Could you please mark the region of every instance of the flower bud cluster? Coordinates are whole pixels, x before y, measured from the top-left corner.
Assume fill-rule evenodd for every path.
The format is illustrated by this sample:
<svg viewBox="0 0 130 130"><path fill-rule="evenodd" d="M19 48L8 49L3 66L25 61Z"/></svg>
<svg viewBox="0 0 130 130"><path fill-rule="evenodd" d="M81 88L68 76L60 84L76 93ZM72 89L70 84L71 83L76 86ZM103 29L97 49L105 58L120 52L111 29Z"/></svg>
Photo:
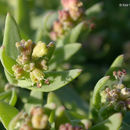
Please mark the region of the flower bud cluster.
<svg viewBox="0 0 130 130"><path fill-rule="evenodd" d="M44 81L44 83L49 84L49 80L47 79L45 79L45 74L42 72L48 70L48 58L47 56L49 52L49 48L55 45L52 43L50 43L47 45L44 43L40 41L37 43L36 44L31 41L33 40L24 41L26 40L21 40L21 41L16 43L16 46L20 53L17 58L17 60L16 58L17 64L12 67L12 69L16 78L19 79L25 78L24 76L28 74L29 74L30 78L33 83L33 84L37 84L37 87L41 87L43 79Z"/></svg>
<svg viewBox="0 0 130 130"><path fill-rule="evenodd" d="M53 29L50 35L50 36L52 40L56 40L58 38L63 36L67 30L74 26L76 24L80 22L83 18L83 7L82 9L83 3L79 0L61 0L62 6L63 6L63 10L59 11L59 15L58 20L54 22L53 27Z"/></svg>
<svg viewBox="0 0 130 130"><path fill-rule="evenodd" d="M16 118L17 122L16 120L16 124L14 128L14 129L25 130L35 130L33 129L42 130L44 129L49 130L49 128L48 115L44 113L44 109L40 107L34 107L30 113L31 114L28 114L24 112L19 113Z"/></svg>
<svg viewBox="0 0 130 130"><path fill-rule="evenodd" d="M122 84L122 82L126 74L126 70L123 69L121 72L120 70L116 72L116 71L113 72L113 76L118 80L119 80L119 84Z"/></svg>
<svg viewBox="0 0 130 130"><path fill-rule="evenodd" d="M119 80L119 82L111 87L112 88L108 87L100 93L101 97L101 101L104 105L106 103L110 105L113 105L114 109L118 111L119 110L125 111L129 111L130 109L130 88L128 88L122 84L122 81L125 75L126 75L126 71L124 70L115 72L114 70L113 74L115 77L115 78Z"/></svg>

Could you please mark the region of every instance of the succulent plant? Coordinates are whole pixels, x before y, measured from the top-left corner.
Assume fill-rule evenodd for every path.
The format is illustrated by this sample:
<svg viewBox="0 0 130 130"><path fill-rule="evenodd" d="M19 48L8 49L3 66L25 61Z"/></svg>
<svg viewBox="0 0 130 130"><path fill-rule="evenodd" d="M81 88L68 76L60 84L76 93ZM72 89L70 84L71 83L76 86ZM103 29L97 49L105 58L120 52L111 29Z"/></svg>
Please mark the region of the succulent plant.
<svg viewBox="0 0 130 130"><path fill-rule="evenodd" d="M65 0L14 0L0 0L0 41L1 45L0 52L0 61L1 59L0 70L0 130L82 130L130 130L130 67L129 62L130 58L129 39L129 18L128 3L121 3L113 1L101 1ZM114 59L114 61L110 67L108 67ZM124 55L118 55L123 52L124 52ZM4 18L5 20L5 28L4 25Z"/></svg>

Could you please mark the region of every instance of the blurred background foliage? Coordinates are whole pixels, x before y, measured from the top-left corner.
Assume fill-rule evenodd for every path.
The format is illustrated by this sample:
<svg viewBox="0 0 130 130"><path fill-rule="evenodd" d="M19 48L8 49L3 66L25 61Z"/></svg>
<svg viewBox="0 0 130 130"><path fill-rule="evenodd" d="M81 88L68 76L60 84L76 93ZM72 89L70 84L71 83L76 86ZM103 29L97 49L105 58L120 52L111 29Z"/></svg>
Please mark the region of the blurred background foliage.
<svg viewBox="0 0 130 130"><path fill-rule="evenodd" d="M83 69L82 74L70 85L84 100L89 101L90 93L96 83L105 73L115 58L120 54L124 53L125 57L126 63L124 67L127 68L127 71L130 72L130 31L130 7L120 7L119 5L122 1L118 0L118 1L113 0L109 1L107 0L103 1L97 0L81 0L84 4L84 9L86 16L86 20L92 20L95 25L93 30L89 34L82 32L78 40L78 42L82 43L82 47L77 54L76 54L70 59L63 64L64 69L73 68L79 68ZM57 19L58 10L62 8L59 0L0 0L0 44L2 44L3 35L4 29L4 25L5 19L7 12L11 13L15 18L20 28L20 33L21 31L22 38L27 39L37 40L50 41L50 38L48 37L48 33L51 29L52 24L55 19ZM7 81L4 75L2 66L0 66L1 71L0 72L0 91L2 91L2 88ZM125 0L124 3L129 3L129 1ZM57 91L62 91L61 89ZM42 37L42 33L44 36ZM25 96L26 98L26 91ZM45 20L48 19L48 21Z"/></svg>

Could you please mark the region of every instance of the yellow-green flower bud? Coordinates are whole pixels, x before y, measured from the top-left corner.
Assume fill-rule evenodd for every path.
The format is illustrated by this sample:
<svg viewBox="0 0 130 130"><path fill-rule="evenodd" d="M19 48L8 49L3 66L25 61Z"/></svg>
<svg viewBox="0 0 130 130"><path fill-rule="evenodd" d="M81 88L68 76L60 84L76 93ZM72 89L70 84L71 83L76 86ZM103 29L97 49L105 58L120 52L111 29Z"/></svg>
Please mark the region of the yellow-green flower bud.
<svg viewBox="0 0 130 130"><path fill-rule="evenodd" d="M17 62L22 65L28 63L30 58L28 57L30 56L24 55L19 55L17 59Z"/></svg>
<svg viewBox="0 0 130 130"><path fill-rule="evenodd" d="M37 69L35 69L31 72L30 73L30 77L33 83L37 83L42 80L43 80L45 75L44 74L41 70Z"/></svg>
<svg viewBox="0 0 130 130"><path fill-rule="evenodd" d="M23 67L24 71L29 72L30 72L35 68L35 64L33 63L28 63L30 64L25 64Z"/></svg>
<svg viewBox="0 0 130 130"><path fill-rule="evenodd" d="M47 45L44 43L40 41L36 44L36 45L33 50L32 57L37 58L43 57L43 56L47 55L48 51Z"/></svg>
<svg viewBox="0 0 130 130"><path fill-rule="evenodd" d="M48 116L46 115L35 115L33 116L32 117L32 124L33 128L38 129L45 129L48 125Z"/></svg>

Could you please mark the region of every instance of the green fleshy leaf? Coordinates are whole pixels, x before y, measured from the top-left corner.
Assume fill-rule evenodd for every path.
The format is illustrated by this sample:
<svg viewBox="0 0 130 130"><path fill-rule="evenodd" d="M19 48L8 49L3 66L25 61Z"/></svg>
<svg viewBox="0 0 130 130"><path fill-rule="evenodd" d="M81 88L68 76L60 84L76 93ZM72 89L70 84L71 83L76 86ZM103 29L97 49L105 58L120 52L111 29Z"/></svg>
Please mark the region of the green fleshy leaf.
<svg viewBox="0 0 130 130"><path fill-rule="evenodd" d="M107 76L103 77L103 78L99 80L94 89L93 97L92 101L92 105L97 108L101 107L100 106L101 100L100 92L102 88L103 90L103 88L107 83L110 77L108 76Z"/></svg>
<svg viewBox="0 0 130 130"><path fill-rule="evenodd" d="M1 61L3 65L7 72L13 75L12 67L15 63L16 65L16 61L15 61L18 55L18 52L15 45L16 42L20 41L20 37L18 28L17 27L16 23L12 16L9 13L6 18L5 29L3 43L2 49L1 47L0 51Z"/></svg>
<svg viewBox="0 0 130 130"><path fill-rule="evenodd" d="M65 61L66 61L72 57L81 47L81 44L79 43L70 43L72 44L68 44L63 47L56 48L55 53L54 51L54 56L52 58L50 62L50 68L51 70L55 68L56 66L60 66L58 65L60 64Z"/></svg>
<svg viewBox="0 0 130 130"><path fill-rule="evenodd" d="M79 23L76 27L75 26L72 30L70 36L70 43L72 43L76 42L84 26L84 22Z"/></svg>
<svg viewBox="0 0 130 130"><path fill-rule="evenodd" d="M16 60L16 59L18 55L18 50L16 48L15 43L21 40L18 28L16 23L13 17L9 14L7 14L5 25L5 30L4 34L3 45L5 49L5 55L9 56L10 57L15 60Z"/></svg>
<svg viewBox="0 0 130 130"><path fill-rule="evenodd" d="M9 124L12 119L18 114L18 110L15 108L9 105L8 104L1 101L0 102L0 119L6 129L8 130Z"/></svg>
<svg viewBox="0 0 130 130"><path fill-rule="evenodd" d="M90 130L119 130L120 127L122 122L122 114L120 113L116 113L114 114L104 121L100 123L99 123L91 128Z"/></svg>
<svg viewBox="0 0 130 130"><path fill-rule="evenodd" d="M117 57L112 64L106 74L107 75L112 76L113 75L113 71L115 71L121 69L124 61L124 55L121 55Z"/></svg>
<svg viewBox="0 0 130 130"><path fill-rule="evenodd" d="M30 79L22 80L17 80L17 82L14 81L14 84L13 82L11 83L20 87L32 90L40 91L44 92L48 92L53 91L62 87L69 83L74 79L80 75L81 71L81 69L74 69L72 70L67 71L53 72L45 72L45 74L46 78L50 80L50 84L49 85L45 84L42 85L41 88L35 87L37 86L32 86L32 83ZM10 77L7 79L11 78L13 77ZM9 74L8 76L10 76Z"/></svg>

